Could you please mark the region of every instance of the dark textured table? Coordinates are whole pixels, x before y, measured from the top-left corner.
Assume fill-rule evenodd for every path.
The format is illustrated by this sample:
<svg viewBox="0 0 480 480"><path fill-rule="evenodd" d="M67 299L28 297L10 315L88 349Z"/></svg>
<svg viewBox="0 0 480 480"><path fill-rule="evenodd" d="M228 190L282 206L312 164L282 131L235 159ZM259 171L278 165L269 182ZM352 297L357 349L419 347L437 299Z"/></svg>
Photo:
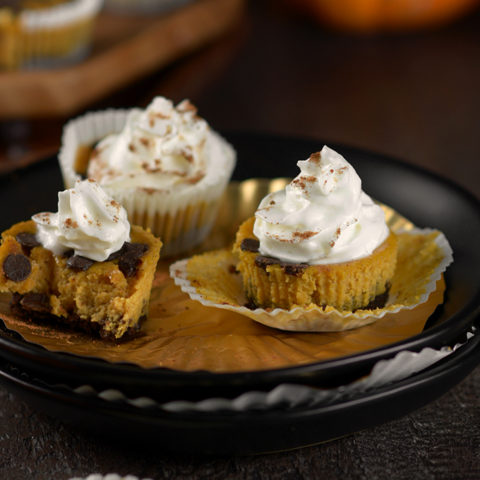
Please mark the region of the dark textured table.
<svg viewBox="0 0 480 480"><path fill-rule="evenodd" d="M12 480L29 479L67 479L74 476L85 476L92 472L131 474L146 478L161 479L282 479L310 478L315 479L423 479L466 479L477 480L480 476L480 406L480 369L477 369L460 384L438 400L401 419L323 444L288 452L248 457L227 458L166 455L160 451L132 450L92 436L87 436L50 418L35 412L6 391L0 389L0 468L1 478Z"/></svg>
<svg viewBox="0 0 480 480"><path fill-rule="evenodd" d="M442 29L405 35L355 36L328 32L272 2L251 2L237 28L220 41L91 106L96 109L111 106L146 105L154 95L162 94L178 100L188 96L199 108L201 113L217 130L251 130L314 138L357 146L395 156L448 177L475 195L480 196L478 160L480 156L480 11ZM461 383L438 400L401 419L323 444L283 453L237 458L205 458L166 455L160 451L130 450L118 444L81 433L35 411L2 388L0 392L0 479L66 479L95 472L114 472L154 478L251 478L480 479L480 367ZM45 119L28 123L27 130L3 137L15 147L8 152L18 161L18 146L33 154L57 148L64 119ZM4 155L2 160L6 165L10 159Z"/></svg>

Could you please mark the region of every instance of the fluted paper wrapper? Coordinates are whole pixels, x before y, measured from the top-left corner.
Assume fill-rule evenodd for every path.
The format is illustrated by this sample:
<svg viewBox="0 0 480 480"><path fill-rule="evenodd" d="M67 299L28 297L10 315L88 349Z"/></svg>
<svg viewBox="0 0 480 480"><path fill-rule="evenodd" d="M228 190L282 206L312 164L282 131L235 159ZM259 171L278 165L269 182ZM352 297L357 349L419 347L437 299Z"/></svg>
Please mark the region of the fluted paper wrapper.
<svg viewBox="0 0 480 480"><path fill-rule="evenodd" d="M19 25L14 31L10 32L9 44L11 48L9 52L9 58L4 59L6 68L11 69L19 67L35 68L40 67L57 67L73 63L80 60L86 56L91 41L94 22L103 4L103 0L74 0L46 8L34 9L25 8L19 15Z"/></svg>
<svg viewBox="0 0 480 480"><path fill-rule="evenodd" d="M225 309L237 312L265 325L283 330L311 332L335 332L364 326L390 315L395 315L404 310L412 310L426 302L437 289L443 273L452 260L451 249L444 235L440 232L429 229L414 229L397 233L399 251L397 269L392 281L388 300L383 308L368 310L359 309L353 312L339 311L332 307L324 307L313 305L286 310L278 308L273 309L247 308L248 300L244 295L241 277L235 270L237 259L230 250L225 249L207 253L201 256L176 262L171 266L170 271L177 285L193 299L207 306Z"/></svg>
<svg viewBox="0 0 480 480"><path fill-rule="evenodd" d="M20 17L23 27L31 31L40 30L44 30L54 28L64 28L74 23L91 19L94 16L101 10L103 4L103 0L71 0L64 3L60 3L46 8L32 9L26 8L20 13Z"/></svg>
<svg viewBox="0 0 480 480"><path fill-rule="evenodd" d="M51 351L71 353L84 356L102 358L112 363L128 362L144 368L165 367L184 371L205 370L216 372L252 371L294 366L332 359L363 352L401 341L421 332L428 318L443 300L444 284L442 278L430 280L438 285L422 304L420 296L427 294L419 288L417 306L384 315L381 319L363 327L339 332L314 333L284 331L266 326L235 310L205 306L181 290L169 275L170 261L161 259L156 275L151 295L149 315L142 327L142 336L120 344L114 344L80 333L45 324L38 324L12 316L9 310L9 295L0 295L0 315L8 329L18 332L26 341L41 345ZM284 187L286 180L252 180L230 184L214 229L206 240L198 249L199 253L221 248L230 244L240 223L252 215L259 202L268 192ZM388 208L387 217L391 229L412 228L412 224Z"/></svg>
<svg viewBox="0 0 480 480"><path fill-rule="evenodd" d="M126 189L121 190L103 186L105 190L127 210L130 223L148 228L163 241L162 256L171 256L187 251L204 240L213 227L222 197L233 170L236 155L230 145L224 142L224 157L214 180L199 182L191 188L185 189L160 190ZM64 129L59 159L65 187L72 188L76 180L80 178L78 162L83 163L92 146L106 136L121 131L128 117L129 110L109 110L101 112L92 112L69 122ZM218 134L212 131L212 135L219 138Z"/></svg>

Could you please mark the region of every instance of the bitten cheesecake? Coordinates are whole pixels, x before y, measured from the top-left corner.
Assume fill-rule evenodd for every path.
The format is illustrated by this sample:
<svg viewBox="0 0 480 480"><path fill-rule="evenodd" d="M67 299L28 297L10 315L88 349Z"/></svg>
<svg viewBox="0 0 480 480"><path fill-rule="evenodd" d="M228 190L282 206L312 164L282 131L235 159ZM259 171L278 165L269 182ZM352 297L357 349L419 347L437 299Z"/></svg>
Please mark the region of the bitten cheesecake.
<svg viewBox="0 0 480 480"><path fill-rule="evenodd" d="M239 259L237 268L242 275L245 292L254 307L291 309L297 306L330 306L342 311L382 307L387 299L389 286L394 274L397 255L397 240L395 234L389 231L382 209L361 189L361 180L353 168L342 156L325 146L321 152L314 153L307 160L297 162L301 172L285 189L270 194L262 200L254 216L242 224L237 233L234 250Z"/></svg>
<svg viewBox="0 0 480 480"><path fill-rule="evenodd" d="M2 242L0 246L0 291L12 293L12 311L29 319L51 319L116 340L139 331L141 319L147 314L151 288L161 248L161 241L139 226L130 226L125 209L105 193L95 181L77 181L73 188L59 193L58 213L45 212L34 215L31 220L18 223L2 233Z"/></svg>

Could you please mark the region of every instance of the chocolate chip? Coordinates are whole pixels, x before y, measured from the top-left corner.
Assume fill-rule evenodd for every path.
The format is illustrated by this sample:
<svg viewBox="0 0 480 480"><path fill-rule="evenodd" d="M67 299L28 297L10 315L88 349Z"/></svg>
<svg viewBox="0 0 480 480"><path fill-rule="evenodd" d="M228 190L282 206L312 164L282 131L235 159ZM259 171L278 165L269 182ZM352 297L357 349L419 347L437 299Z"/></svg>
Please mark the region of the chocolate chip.
<svg viewBox="0 0 480 480"><path fill-rule="evenodd" d="M19 303L25 310L32 311L40 313L50 313L50 305L49 296L43 293L26 293L21 299Z"/></svg>
<svg viewBox="0 0 480 480"><path fill-rule="evenodd" d="M256 253L259 249L260 243L259 245L259 240L251 238L246 238L242 240L241 245L240 247L242 251L247 251Z"/></svg>
<svg viewBox="0 0 480 480"><path fill-rule="evenodd" d="M228 272L231 274L236 274L240 273L237 269L235 265L229 265L228 268Z"/></svg>
<svg viewBox="0 0 480 480"><path fill-rule="evenodd" d="M85 271L89 269L95 262L95 261L85 257L77 255L73 255L68 258L67 262L67 266L71 269L75 271Z"/></svg>
<svg viewBox="0 0 480 480"><path fill-rule="evenodd" d="M122 254L124 250L124 248L127 242L125 242L121 249L117 250L117 251L110 254L106 261L112 261L118 259Z"/></svg>
<svg viewBox="0 0 480 480"><path fill-rule="evenodd" d="M21 254L9 254L5 259L3 263L3 270L6 277L11 280L15 282L20 282L26 279L30 275L31 271L31 264L29 260L25 255Z"/></svg>
<svg viewBox="0 0 480 480"><path fill-rule="evenodd" d="M301 275L308 266L309 265L303 264L281 264L282 268L284 268L285 273L289 275L296 276L297 276Z"/></svg>
<svg viewBox="0 0 480 480"><path fill-rule="evenodd" d="M16 240L20 243L20 245L29 251L33 248L41 245L36 238L35 234L27 232L23 232L19 233L15 236Z"/></svg>
<svg viewBox="0 0 480 480"><path fill-rule="evenodd" d="M360 307L362 308L360 309L371 310L379 308L383 308L388 300L390 287L390 283L386 285L386 290L384 293L377 295L374 299L370 301L368 305L364 307Z"/></svg>
<svg viewBox="0 0 480 480"><path fill-rule="evenodd" d="M255 265L266 270L267 266L272 265L279 265L284 271L287 275L297 276L301 275L308 266L308 264L299 264L284 262L282 262L275 258L259 255L255 259Z"/></svg>
<svg viewBox="0 0 480 480"><path fill-rule="evenodd" d="M135 275L138 269L138 266L140 262L138 258L128 257L124 258L122 258L119 262L119 268L126 278L132 277Z"/></svg>
<svg viewBox="0 0 480 480"><path fill-rule="evenodd" d="M280 262L271 257L264 256L260 255L259 255L255 257L255 265L263 269L267 269L265 268L270 265L279 264Z"/></svg>
<svg viewBox="0 0 480 480"><path fill-rule="evenodd" d="M253 299L248 299L248 301L244 304L244 308L245 307L251 310L254 310L258 308Z"/></svg>
<svg viewBox="0 0 480 480"><path fill-rule="evenodd" d="M121 248L115 252L111 253L107 260L108 261L112 261L117 259L124 255L134 251L141 251L140 257L148 250L148 246L145 244L125 242Z"/></svg>
<svg viewBox="0 0 480 480"><path fill-rule="evenodd" d="M148 250L148 245L139 243L134 243L126 242L122 248L122 256L134 256L138 258L142 257Z"/></svg>
<svg viewBox="0 0 480 480"><path fill-rule="evenodd" d="M131 277L135 275L138 269L140 262L140 258L147 252L149 247L145 244L136 243L132 243L126 242L122 248L123 250L118 263L119 268L126 277Z"/></svg>

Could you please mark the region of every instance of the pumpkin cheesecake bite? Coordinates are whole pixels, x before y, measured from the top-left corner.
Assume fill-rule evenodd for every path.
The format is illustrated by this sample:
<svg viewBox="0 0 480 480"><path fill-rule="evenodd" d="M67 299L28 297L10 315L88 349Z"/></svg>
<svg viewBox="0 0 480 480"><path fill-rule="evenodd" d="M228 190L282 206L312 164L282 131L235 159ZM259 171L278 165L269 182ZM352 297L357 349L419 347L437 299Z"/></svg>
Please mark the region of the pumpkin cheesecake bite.
<svg viewBox="0 0 480 480"><path fill-rule="evenodd" d="M78 178L85 177L94 179L117 201L125 208L132 223L148 228L163 241L162 256L175 255L186 251L202 242L211 230L225 190L236 162L236 153L227 141L209 127L208 123L198 116L196 107L186 99L176 105L164 97L156 97L145 109L113 110L89 113L70 122L65 126L59 159L65 186L69 189Z"/></svg>
<svg viewBox="0 0 480 480"><path fill-rule="evenodd" d="M351 165L339 154L325 146L322 151L312 154L308 160L298 162L301 172L285 189L270 194L262 200L254 216L242 224L237 233L234 249L239 258L237 268L242 275L245 293L255 307L291 309L296 306L330 306L340 311L349 311L380 307L384 305L395 269L397 256L397 238L387 227L383 210L361 189L361 180Z"/></svg>
<svg viewBox="0 0 480 480"><path fill-rule="evenodd" d="M132 335L139 331L141 319L148 313L150 292L161 248L161 241L143 228L130 225L124 208L105 193L97 183L91 180L77 181L74 187L59 193L58 213L45 212L34 215L31 220L18 223L2 233L2 242L0 246L0 291L12 293L11 309L14 313L29 319L52 319L64 324L97 333L102 337L118 340Z"/></svg>
<svg viewBox="0 0 480 480"><path fill-rule="evenodd" d="M97 16L102 7L102 0L1 0L0 5L0 69L9 70L62 67L77 63L86 57L90 48L93 30Z"/></svg>

